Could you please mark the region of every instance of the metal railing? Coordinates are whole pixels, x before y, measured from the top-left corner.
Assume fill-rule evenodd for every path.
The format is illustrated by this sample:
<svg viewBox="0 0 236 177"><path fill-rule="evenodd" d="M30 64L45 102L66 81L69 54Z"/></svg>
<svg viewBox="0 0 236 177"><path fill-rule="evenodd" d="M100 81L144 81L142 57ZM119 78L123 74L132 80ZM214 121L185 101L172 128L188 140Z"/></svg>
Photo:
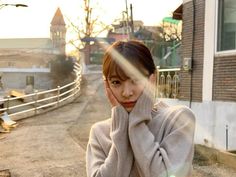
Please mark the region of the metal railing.
<svg viewBox="0 0 236 177"><path fill-rule="evenodd" d="M4 108L0 108L0 112L7 112L9 116L16 116L24 114L28 114L22 117L26 117L34 115L44 112L45 112L46 109L51 108L55 109L61 105L67 100L76 96L80 91L80 86L82 78L81 72L82 70L81 66L77 63L74 64L74 69L73 69L75 76L76 76L74 81L66 85L62 86L56 86L58 87L50 90L49 90L38 92L39 91L34 91L34 93L21 96L13 97L7 96L7 98L1 99L0 98L0 102L4 103ZM15 101L15 105L10 105Z"/></svg>
<svg viewBox="0 0 236 177"><path fill-rule="evenodd" d="M164 69L158 69L157 67L157 97L162 98L171 98L175 99L178 98L179 91L179 87L180 81L179 74L180 68Z"/></svg>

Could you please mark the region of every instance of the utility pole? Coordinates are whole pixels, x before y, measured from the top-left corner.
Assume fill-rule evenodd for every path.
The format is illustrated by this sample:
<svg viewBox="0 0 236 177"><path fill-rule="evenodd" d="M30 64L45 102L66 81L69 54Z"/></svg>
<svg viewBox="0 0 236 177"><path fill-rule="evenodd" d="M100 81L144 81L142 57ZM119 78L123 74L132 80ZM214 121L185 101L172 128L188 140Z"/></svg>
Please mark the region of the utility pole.
<svg viewBox="0 0 236 177"><path fill-rule="evenodd" d="M130 4L130 8L131 18L131 24L130 22L131 28L131 38L135 37L134 36L134 29L133 16L133 9L132 4Z"/></svg>
<svg viewBox="0 0 236 177"><path fill-rule="evenodd" d="M129 22L129 16L128 9L127 0L125 0L126 6L126 18L128 24Z"/></svg>
<svg viewBox="0 0 236 177"><path fill-rule="evenodd" d="M125 13L126 11L126 21L127 31L128 37L130 40L130 36L129 23L129 16L128 9L127 0L125 0L126 9Z"/></svg>

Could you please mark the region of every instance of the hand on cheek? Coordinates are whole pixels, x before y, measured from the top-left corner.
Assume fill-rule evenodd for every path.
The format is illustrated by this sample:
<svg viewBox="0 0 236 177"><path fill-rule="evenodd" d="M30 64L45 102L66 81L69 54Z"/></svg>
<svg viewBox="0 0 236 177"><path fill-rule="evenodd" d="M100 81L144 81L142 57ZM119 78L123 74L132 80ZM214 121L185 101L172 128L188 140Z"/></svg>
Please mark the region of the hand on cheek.
<svg viewBox="0 0 236 177"><path fill-rule="evenodd" d="M104 85L107 97L109 101L113 108L114 107L120 105L118 101L113 94L111 90L107 81L105 79L104 84Z"/></svg>

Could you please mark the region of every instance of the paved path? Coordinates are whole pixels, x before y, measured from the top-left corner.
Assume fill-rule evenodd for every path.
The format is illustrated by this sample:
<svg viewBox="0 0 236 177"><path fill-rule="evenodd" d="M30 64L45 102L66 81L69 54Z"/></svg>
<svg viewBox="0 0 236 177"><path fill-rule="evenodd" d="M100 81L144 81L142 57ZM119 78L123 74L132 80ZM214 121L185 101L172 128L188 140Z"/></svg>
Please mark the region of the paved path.
<svg viewBox="0 0 236 177"><path fill-rule="evenodd" d="M85 125L79 120L81 116L86 115L83 113L87 106L90 110L92 108L89 105L97 90L102 89L101 74L86 75L85 83L83 85L82 95L72 103L53 111L44 114L18 121L19 125L8 134L0 134L0 170L9 169L12 176L33 177L46 177L50 176L71 177L75 176L78 177L85 177L85 146L91 124ZM79 140L83 140L82 147L78 141ZM83 135L86 137L74 137ZM98 91L99 93L103 93L102 91Z"/></svg>

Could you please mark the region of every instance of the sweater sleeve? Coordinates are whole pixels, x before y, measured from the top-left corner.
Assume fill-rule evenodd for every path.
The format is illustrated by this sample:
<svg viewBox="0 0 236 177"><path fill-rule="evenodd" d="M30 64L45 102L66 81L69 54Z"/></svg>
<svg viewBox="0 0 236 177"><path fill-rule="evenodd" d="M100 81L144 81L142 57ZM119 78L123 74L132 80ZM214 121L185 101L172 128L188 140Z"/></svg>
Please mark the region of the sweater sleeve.
<svg viewBox="0 0 236 177"><path fill-rule="evenodd" d="M165 114L167 117L164 122L159 131L158 135L154 135L149 129L146 123L151 120L151 116L150 107L152 107L152 101L144 93L139 99L129 117L129 137L135 160L137 164L142 177L168 177L172 175L174 176L183 177L190 176L192 168L193 150L194 145L193 143L195 123L195 118L192 112L186 107L179 107L172 110L168 108L169 110ZM158 142L158 139L161 139L161 142ZM161 134L162 138L158 138Z"/></svg>
<svg viewBox="0 0 236 177"><path fill-rule="evenodd" d="M90 133L90 137L87 148L86 157L86 163L87 177L128 177L130 173L132 167L133 161L133 153L131 150L130 143L128 137L128 114L122 106L118 106L113 108L112 109L111 128L110 132L111 142L107 143L103 135L102 128L97 127L93 126ZM108 155L106 155L103 146L108 144L111 143L111 146Z"/></svg>

